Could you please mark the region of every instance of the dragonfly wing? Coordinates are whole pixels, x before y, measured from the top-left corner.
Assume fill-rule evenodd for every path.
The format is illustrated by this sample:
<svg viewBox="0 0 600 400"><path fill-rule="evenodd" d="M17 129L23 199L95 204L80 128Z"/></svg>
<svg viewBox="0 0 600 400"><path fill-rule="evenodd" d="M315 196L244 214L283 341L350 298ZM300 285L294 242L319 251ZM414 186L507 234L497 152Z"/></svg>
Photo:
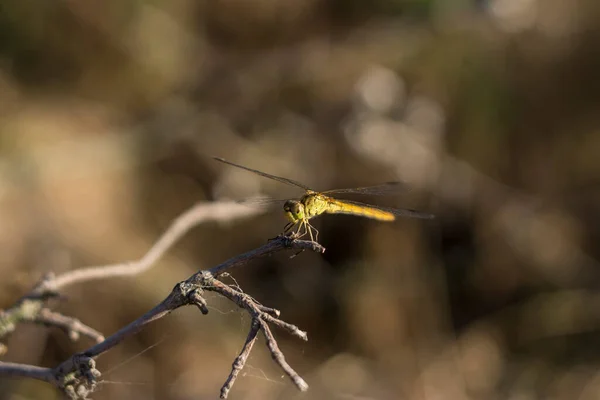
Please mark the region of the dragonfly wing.
<svg viewBox="0 0 600 400"><path fill-rule="evenodd" d="M361 208L366 210L370 209L379 210L392 214L395 216L402 217L425 219L433 219L435 215L410 209L408 209L385 207L369 204L353 201L347 200L343 200L335 199L334 202L342 205L347 204L352 205L355 210L360 210ZM360 215L369 216L368 212L363 213L361 212L354 212L350 211L349 214L353 214Z"/></svg>
<svg viewBox="0 0 600 400"><path fill-rule="evenodd" d="M398 193L407 190L406 185L401 182L387 182L387 183L371 186L354 188L336 189L320 192L327 195L346 194L352 194L375 195L389 195Z"/></svg>
<svg viewBox="0 0 600 400"><path fill-rule="evenodd" d="M284 204L288 200L282 199L274 199L270 197L266 196L259 196L237 201L237 203L253 207L264 209L282 209Z"/></svg>
<svg viewBox="0 0 600 400"><path fill-rule="evenodd" d="M224 163L256 174L282 183L298 187L311 192L310 188L296 181L290 179L277 176L253 169L228 161L222 158L216 157L212 157L216 160Z"/></svg>

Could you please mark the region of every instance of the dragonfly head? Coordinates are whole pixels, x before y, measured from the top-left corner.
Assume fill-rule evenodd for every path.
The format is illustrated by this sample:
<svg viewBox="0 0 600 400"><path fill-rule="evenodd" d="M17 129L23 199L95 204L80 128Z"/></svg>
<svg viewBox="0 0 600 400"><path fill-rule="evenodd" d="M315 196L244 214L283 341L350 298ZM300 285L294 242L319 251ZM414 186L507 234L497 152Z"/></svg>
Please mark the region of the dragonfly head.
<svg viewBox="0 0 600 400"><path fill-rule="evenodd" d="M287 200L284 205L284 212L286 216L291 222L295 222L305 219L304 205L300 201L296 200Z"/></svg>

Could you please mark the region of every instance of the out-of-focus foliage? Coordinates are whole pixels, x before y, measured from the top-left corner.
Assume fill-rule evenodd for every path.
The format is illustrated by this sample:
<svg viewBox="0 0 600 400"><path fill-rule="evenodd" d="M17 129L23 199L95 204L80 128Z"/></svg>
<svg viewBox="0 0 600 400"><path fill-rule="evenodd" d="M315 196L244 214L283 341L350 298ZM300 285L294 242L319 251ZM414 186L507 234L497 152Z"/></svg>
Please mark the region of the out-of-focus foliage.
<svg viewBox="0 0 600 400"><path fill-rule="evenodd" d="M233 275L243 289L309 333L308 344L278 334L282 350L311 386L308 399L419 399L594 399L600 389L599 239L600 235L600 3L593 0L387 0L370 1L304 0L50 1L2 0L0 10L0 307L9 306L43 274L139 258L178 214L197 201L267 194L281 199L301 194L293 189L215 162L209 156L220 156L251 167L302 181L317 189L366 185L401 179L411 188L400 196L373 200L383 205L412 207L436 213L436 221L404 220L389 224L343 216L324 216L317 224L326 254L281 255L253 263ZM215 398L245 337L249 319L231 304L212 296L208 317L191 309L179 310L98 359L105 381L95 399L162 399ZM255 247L279 233L285 222L278 211L268 215L227 225L206 224L194 230L150 272L134 279L115 279L72 287L56 307L108 335L148 310L187 275ZM53 366L89 343L71 343L61 332L25 325L9 338L6 360ZM230 398L269 399L298 396L261 346L256 347ZM0 380L2 398L57 398L50 386L27 380Z"/></svg>

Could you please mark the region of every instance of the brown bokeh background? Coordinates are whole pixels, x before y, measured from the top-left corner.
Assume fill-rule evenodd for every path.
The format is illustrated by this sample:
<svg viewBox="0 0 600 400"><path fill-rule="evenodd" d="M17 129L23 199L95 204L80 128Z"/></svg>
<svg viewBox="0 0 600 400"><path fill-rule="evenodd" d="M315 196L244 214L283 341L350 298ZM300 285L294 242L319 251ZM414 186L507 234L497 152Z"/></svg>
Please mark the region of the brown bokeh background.
<svg viewBox="0 0 600 400"><path fill-rule="evenodd" d="M198 201L268 195L279 198L299 196L299 191L211 160L217 155L251 167L299 180L317 189L360 186L401 179L410 189L397 196L365 199L383 205L409 207L436 213L435 221L403 220L388 224L349 216L325 216L316 222L326 254L279 255L256 261L232 274L241 287L264 304L281 310L284 319L309 332L307 344L276 330L275 334L288 360L312 386L307 394L299 394L272 361L261 339L229 397L233 399L596 399L600 390L600 252L600 4L594 0L378 0L374 1L298 0L55 1L3 0L0 6L0 307L8 307L45 273L138 259L178 215ZM214 399L246 337L250 318L230 303L211 294L208 317L193 308L180 309L97 359L104 381L94 399ZM202 269L259 246L279 232L285 222L280 212L274 212L228 224L207 223L193 230L150 271L136 278L108 280L73 286L54 307L109 335L146 311L167 295L175 283ZM91 344L84 339L72 344L61 331L23 324L6 341L9 351L2 359L51 367ZM0 379L1 399L61 398L51 386L33 380Z"/></svg>

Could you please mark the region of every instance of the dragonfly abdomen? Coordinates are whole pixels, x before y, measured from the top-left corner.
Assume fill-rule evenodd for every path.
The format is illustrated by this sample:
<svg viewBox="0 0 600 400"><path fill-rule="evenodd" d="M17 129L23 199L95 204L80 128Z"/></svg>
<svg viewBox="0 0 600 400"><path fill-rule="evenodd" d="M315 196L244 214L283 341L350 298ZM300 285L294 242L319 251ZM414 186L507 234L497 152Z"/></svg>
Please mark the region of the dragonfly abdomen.
<svg viewBox="0 0 600 400"><path fill-rule="evenodd" d="M383 221L395 221L395 215L387 211L362 205L347 203L341 200L330 198L328 200L328 207L324 212L334 214L345 214L356 215Z"/></svg>

